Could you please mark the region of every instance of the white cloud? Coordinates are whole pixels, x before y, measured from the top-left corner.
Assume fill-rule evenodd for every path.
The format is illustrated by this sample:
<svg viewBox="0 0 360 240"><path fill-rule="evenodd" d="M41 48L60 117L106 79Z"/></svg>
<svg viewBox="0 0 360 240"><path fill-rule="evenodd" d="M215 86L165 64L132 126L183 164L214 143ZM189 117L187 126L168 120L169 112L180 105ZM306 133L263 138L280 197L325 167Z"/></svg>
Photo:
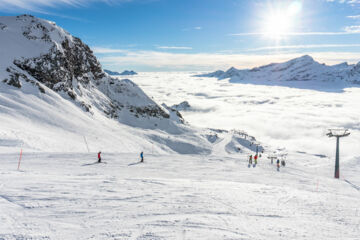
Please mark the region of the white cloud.
<svg viewBox="0 0 360 240"><path fill-rule="evenodd" d="M0 0L0 9L3 11L13 11L26 10L36 12L44 12L45 7L46 8L55 8L61 6L83 7L91 3L96 2L103 2L107 4L113 4L118 3L129 2L133 0Z"/></svg>
<svg viewBox="0 0 360 240"><path fill-rule="evenodd" d="M345 31L339 32L294 32L284 33L281 35L286 36L317 36L326 35L324 36L331 35L344 35L355 34L359 34L360 32L349 31L349 30L346 26ZM266 33L260 32L252 32L248 33L240 33L228 34L231 36L253 36L266 35Z"/></svg>
<svg viewBox="0 0 360 240"><path fill-rule="evenodd" d="M360 25L357 25L353 26L349 26L345 27L345 31L350 33L359 34L360 34Z"/></svg>
<svg viewBox="0 0 360 240"><path fill-rule="evenodd" d="M360 47L360 44L311 44L307 45L286 45L272 46L268 46L250 49L248 50L250 51L254 51L271 50L290 49L302 49L321 48L335 48L354 47Z"/></svg>
<svg viewBox="0 0 360 240"><path fill-rule="evenodd" d="M176 46L159 46L156 48L161 49L176 50L191 50L192 48L192 47Z"/></svg>
<svg viewBox="0 0 360 240"><path fill-rule="evenodd" d="M185 28L181 30L183 31L187 31L196 30L200 30L204 29L200 26L195 26L197 27Z"/></svg>
<svg viewBox="0 0 360 240"><path fill-rule="evenodd" d="M328 2L333 2L346 3L351 5L355 5L360 4L360 0L325 0Z"/></svg>
<svg viewBox="0 0 360 240"><path fill-rule="evenodd" d="M360 15L356 15L352 16L347 16L347 18L354 19L360 19Z"/></svg>
<svg viewBox="0 0 360 240"><path fill-rule="evenodd" d="M91 48L94 53L102 54L117 53L126 53L127 51L128 50L120 49L107 48L101 47L93 47Z"/></svg>
<svg viewBox="0 0 360 240"><path fill-rule="evenodd" d="M121 56L100 56L99 59L102 64L122 67L127 66L137 66L155 70L205 70L226 69L232 66L240 68L250 68L274 62L279 62L286 61L305 54L309 54L322 63L331 64L335 64L346 61L352 63L358 63L360 54L359 52L313 52L291 53L265 54L242 54L220 53L174 53L155 51L147 51L143 50L131 51L126 51L114 50L113 52L118 51L122 53Z"/></svg>

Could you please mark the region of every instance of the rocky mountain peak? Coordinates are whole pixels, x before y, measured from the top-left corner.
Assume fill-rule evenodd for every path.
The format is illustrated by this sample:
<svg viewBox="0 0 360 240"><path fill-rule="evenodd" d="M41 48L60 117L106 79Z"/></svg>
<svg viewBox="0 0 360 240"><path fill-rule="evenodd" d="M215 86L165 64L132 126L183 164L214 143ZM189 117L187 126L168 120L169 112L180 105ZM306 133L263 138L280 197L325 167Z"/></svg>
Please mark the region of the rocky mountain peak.
<svg viewBox="0 0 360 240"><path fill-rule="evenodd" d="M311 62L315 62L313 58L309 55L304 55L302 56L294 59L291 61L296 61L301 62L299 61Z"/></svg>
<svg viewBox="0 0 360 240"><path fill-rule="evenodd" d="M132 123L131 118L164 119L170 119L168 111L157 104L152 100L135 84L130 80L121 80L112 78L104 72L99 62L89 47L78 38L73 36L54 23L28 15L22 15L15 17L0 17L1 34L0 45L6 50L2 56L0 53L0 61L3 68L0 67L0 81L7 84L20 89L24 86L30 84L43 94L49 91L55 91L63 97L72 101L87 112L93 114L97 111L104 113L109 117L116 118L121 122Z"/></svg>

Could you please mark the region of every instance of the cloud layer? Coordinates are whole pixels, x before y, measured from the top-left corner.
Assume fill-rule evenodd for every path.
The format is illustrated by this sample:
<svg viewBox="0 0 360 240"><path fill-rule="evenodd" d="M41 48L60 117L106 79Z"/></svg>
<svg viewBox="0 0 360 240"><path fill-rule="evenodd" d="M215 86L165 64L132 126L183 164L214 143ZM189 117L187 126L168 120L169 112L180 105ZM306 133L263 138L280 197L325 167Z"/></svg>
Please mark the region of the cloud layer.
<svg viewBox="0 0 360 240"><path fill-rule="evenodd" d="M141 73L132 79L158 102L164 102L170 105L179 103L185 100L189 102L192 107L198 109L211 109L211 111L183 111L182 113L186 120L197 126L225 129L242 129L257 137L259 141L278 147L285 147L289 150L306 152L314 154L324 154L333 159L335 152L335 139L330 139L325 135L328 128L349 128L351 132L351 137L341 140L341 158L358 156L360 152L358 145L360 138L360 125L358 120L360 115L356 110L360 107L359 95L360 88L347 89L342 93L338 93L274 86L230 83L226 80L220 81L214 78L196 78L186 73ZM324 83L323 87L332 84Z"/></svg>
<svg viewBox="0 0 360 240"><path fill-rule="evenodd" d="M224 69L234 66L240 68L250 68L274 62L280 62L292 59L301 55L308 54L312 56L320 62L331 65L346 61L350 63L357 63L360 59L360 53L356 52L304 52L300 53L288 52L272 54L233 53L174 53L159 51L137 50L132 51L128 50L103 48L95 47L94 51L98 56L101 63L106 66L111 66L120 70L127 66L136 67L140 70L152 68L154 70L185 70L194 71Z"/></svg>

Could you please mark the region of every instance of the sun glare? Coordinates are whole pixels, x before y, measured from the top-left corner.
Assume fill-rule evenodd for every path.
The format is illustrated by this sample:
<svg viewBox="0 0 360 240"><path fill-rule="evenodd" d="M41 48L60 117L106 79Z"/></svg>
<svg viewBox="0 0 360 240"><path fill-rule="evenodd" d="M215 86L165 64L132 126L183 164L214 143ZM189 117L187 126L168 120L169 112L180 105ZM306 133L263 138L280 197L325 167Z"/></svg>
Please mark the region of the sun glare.
<svg viewBox="0 0 360 240"><path fill-rule="evenodd" d="M275 14L268 17L267 21L265 23L265 30L264 32L266 36L271 37L277 38L282 36L283 35L284 35L291 30L291 20L288 16L279 14Z"/></svg>
<svg viewBox="0 0 360 240"><path fill-rule="evenodd" d="M294 27L296 17L302 9L302 3L299 1L294 1L287 6L279 6L271 9L265 14L268 15L264 18L263 29L264 35L271 38L281 38L285 36L289 33L294 31Z"/></svg>

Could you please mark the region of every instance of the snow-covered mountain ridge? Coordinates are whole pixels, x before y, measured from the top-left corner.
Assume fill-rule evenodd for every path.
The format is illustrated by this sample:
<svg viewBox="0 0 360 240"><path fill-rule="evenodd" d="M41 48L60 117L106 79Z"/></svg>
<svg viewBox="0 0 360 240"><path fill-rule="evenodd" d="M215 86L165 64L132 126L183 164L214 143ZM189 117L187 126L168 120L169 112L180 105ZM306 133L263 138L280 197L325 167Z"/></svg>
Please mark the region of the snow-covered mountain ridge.
<svg viewBox="0 0 360 240"><path fill-rule="evenodd" d="M264 81L273 82L293 82L304 81L327 82L334 82L354 84L360 84L360 62L355 65L350 65L346 63L337 64L337 65L330 66L316 62L309 54L283 63L274 63L264 66L241 70L232 67L225 72L220 70L211 73L199 75L201 77L215 77L219 79L225 79L230 78L230 82L239 82L243 81L254 82Z"/></svg>
<svg viewBox="0 0 360 240"><path fill-rule="evenodd" d="M186 123L180 113L175 109L164 104L158 104L147 95L132 80L113 78L104 72L100 64L89 47L78 38L74 37L54 23L28 15L22 15L15 17L0 17L0 117L2 125L0 129L0 150L8 151L23 148L33 151L97 151L101 149L105 151L137 152L142 150L161 153L212 153L214 146L221 142L222 150L228 153L237 152L243 149L250 152L253 138L242 141L236 132L227 132L218 137L216 142L209 141L208 136L216 134L213 130L195 128Z"/></svg>

